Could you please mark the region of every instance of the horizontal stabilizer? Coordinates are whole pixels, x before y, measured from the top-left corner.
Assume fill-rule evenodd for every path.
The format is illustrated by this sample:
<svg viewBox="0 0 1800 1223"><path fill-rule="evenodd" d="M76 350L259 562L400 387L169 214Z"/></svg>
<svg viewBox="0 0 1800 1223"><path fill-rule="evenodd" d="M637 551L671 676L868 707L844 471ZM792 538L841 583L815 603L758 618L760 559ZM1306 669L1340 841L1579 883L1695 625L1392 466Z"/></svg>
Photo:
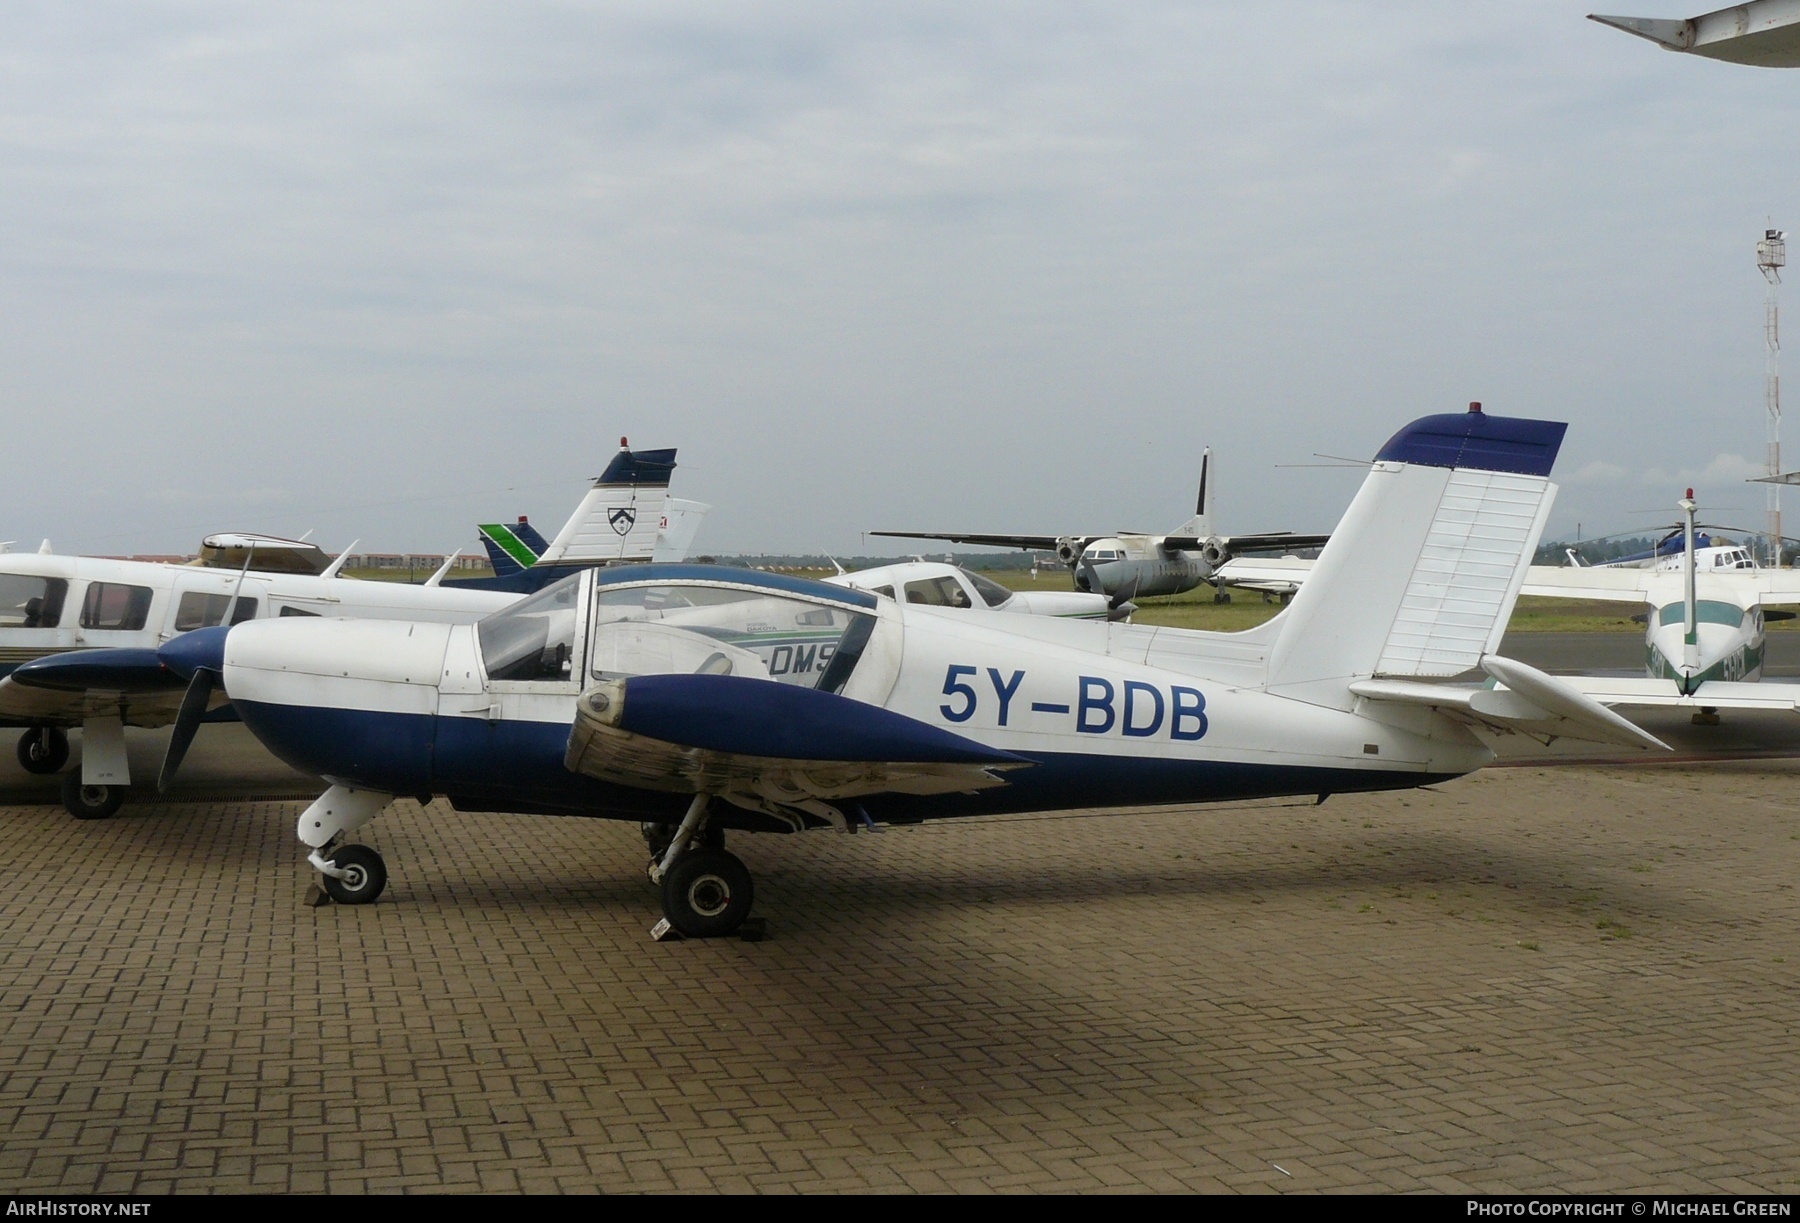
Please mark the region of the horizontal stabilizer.
<svg viewBox="0 0 1800 1223"><path fill-rule="evenodd" d="M1673 679L1638 677L1558 676L1561 681L1580 690L1584 695L1607 706L1735 709L1792 712L1800 711L1800 684L1775 682L1705 681L1691 694L1683 694Z"/></svg>
<svg viewBox="0 0 1800 1223"><path fill-rule="evenodd" d="M1586 741L1669 750L1667 745L1583 693L1561 677L1554 677L1513 660L1490 655L1482 661L1483 668L1505 688L1389 679L1371 679L1351 683L1351 691L1365 700L1427 706L1467 723L1501 733L1523 733L1544 738L1572 738Z"/></svg>

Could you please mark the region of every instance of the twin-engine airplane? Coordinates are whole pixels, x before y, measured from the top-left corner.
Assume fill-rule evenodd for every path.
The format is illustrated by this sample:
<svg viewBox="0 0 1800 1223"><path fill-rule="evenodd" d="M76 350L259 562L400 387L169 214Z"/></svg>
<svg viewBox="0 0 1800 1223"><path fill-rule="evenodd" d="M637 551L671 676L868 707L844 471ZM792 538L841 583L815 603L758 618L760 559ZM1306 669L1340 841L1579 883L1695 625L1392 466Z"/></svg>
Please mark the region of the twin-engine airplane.
<svg viewBox="0 0 1800 1223"><path fill-rule="evenodd" d="M1281 532L1251 535L1219 535L1212 531L1212 496L1209 485L1210 449L1204 451L1195 516L1166 536L1122 531L1109 536L1071 535L1062 536L872 531L876 536L942 540L962 544L1013 547L1036 551L1052 551L1072 570L1077 589L1107 595L1116 608L1134 599L1183 593L1209 581L1217 584L1219 601L1228 601L1222 572L1234 557L1256 553L1288 553L1322 546L1329 537ZM1298 583L1267 588L1250 583L1255 589L1272 589L1286 600Z"/></svg>
<svg viewBox="0 0 1800 1223"><path fill-rule="evenodd" d="M269 617L332 617L469 623L582 566L682 555L710 506L667 497L675 450L638 451L622 447L550 544L533 556L534 570L513 563L511 580L446 581L451 559L422 585L341 578L349 550L334 560L311 542L228 532L204 538L197 566L35 554L0 554L0 725L27 728L18 743L19 762L32 773L61 771L70 756L67 728L84 728L81 767L64 778L64 806L79 818L105 818L123 805L130 782L123 727L161 727L176 720L186 684L153 666L133 674L113 666L116 650L150 651L166 640L197 628ZM79 652L79 660L46 670L19 665L65 652ZM212 711L226 717L222 697L211 702Z"/></svg>
<svg viewBox="0 0 1800 1223"><path fill-rule="evenodd" d="M1564 676L1559 677L1608 706L1691 707L1698 722L1715 722L1719 708L1800 711L1800 683L1761 683L1767 619L1792 618L1792 612L1766 611L1764 605L1800 603L1800 570L1758 568L1748 547L1715 544L1696 531L1693 489L1678 504L1684 519L1672 552L1660 545L1645 556L1594 566L1530 566L1522 591L1530 595L1632 603L1647 606L1645 677Z"/></svg>
<svg viewBox="0 0 1800 1223"><path fill-rule="evenodd" d="M1662 747L1659 741L1557 679L1494 654L1555 492L1548 478L1565 425L1471 414L1421 418L1386 443L1308 582L1281 615L1239 634L960 612L762 572L701 566L616 566L577 573L474 625L265 619L193 632L121 665L162 668L190 685L165 770L176 768L191 714L222 686L247 726L282 760L332 782L297 828L326 893L344 903L372 902L385 888L386 866L376 849L346 841L398 796L447 796L458 809L591 816L643 823L668 926L689 937L733 932L751 911L753 883L744 863L723 848L724 831L798 832L1006 812L1200 802L1411 787L1462 775L1493 759L1478 729Z"/></svg>

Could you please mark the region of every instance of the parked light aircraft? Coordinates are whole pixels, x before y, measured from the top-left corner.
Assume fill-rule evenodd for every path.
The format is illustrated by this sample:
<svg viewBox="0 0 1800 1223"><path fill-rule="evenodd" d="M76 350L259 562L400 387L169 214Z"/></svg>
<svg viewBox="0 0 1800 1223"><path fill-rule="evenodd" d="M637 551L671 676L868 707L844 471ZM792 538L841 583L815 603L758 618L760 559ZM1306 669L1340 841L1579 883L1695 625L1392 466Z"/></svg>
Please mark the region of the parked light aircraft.
<svg viewBox="0 0 1800 1223"><path fill-rule="evenodd" d="M1104 594L1069 591L1012 591L986 577L946 562L914 561L863 569L826 579L827 583L850 587L912 604L1089 619L1125 618L1133 609L1130 603L1116 609Z"/></svg>
<svg viewBox="0 0 1800 1223"><path fill-rule="evenodd" d="M1082 535L1063 536L873 531L876 536L943 540L957 543L1052 551L1071 569L1078 589L1105 594L1118 605L1137 598L1178 594L1210 581L1219 586L1218 601L1229 601L1219 572L1232 558L1247 553L1296 551L1322 546L1329 536L1282 532L1251 535L1218 535L1212 530L1213 504L1209 481L1210 449L1203 452L1202 470L1195 515L1185 524L1165 536L1125 531L1106 536Z"/></svg>
<svg viewBox="0 0 1800 1223"><path fill-rule="evenodd" d="M480 524L479 531L497 578L456 581L451 584L529 593L581 567L625 562L682 561L711 505L668 495L677 450L667 449L633 451L622 436L621 447L555 539L547 542L522 516L516 524Z"/></svg>
<svg viewBox="0 0 1800 1223"><path fill-rule="evenodd" d="M399 796L447 795L458 809L592 816L644 822L668 927L690 936L731 933L749 913L754 883L741 861L721 847L724 830L787 832L1074 807L1167 804L1411 787L1467 773L1493 758L1477 729L1662 747L1659 741L1557 679L1494 653L1555 493L1548 479L1565 425L1471 414L1421 418L1386 443L1307 584L1274 620L1239 634L959 612L757 571L700 566L617 566L577 573L474 625L263 619L191 632L120 666L159 666L187 679L190 711L222 684L248 727L283 760L332 784L301 817L298 832L327 894L344 903L372 902L385 887L386 865L375 848L345 841ZM1458 680L1477 668L1509 685L1510 692ZM71 663L53 656L28 665L49 673Z"/></svg>
<svg viewBox="0 0 1800 1223"><path fill-rule="evenodd" d="M1766 620L1793 617L1791 612L1765 611L1765 605L1800 603L1800 570L1759 568L1748 547L1713 543L1696 531L1693 489L1677 504L1684 517L1677 550L1671 553L1660 546L1647 555L1595 566L1531 566L1522 589L1530 595L1647 604L1645 677L1562 676L1589 696L1612 706L1674 706L1695 708L1697 721L1712 722L1720 708L1800 710L1800 684L1759 682L1764 661Z"/></svg>
<svg viewBox="0 0 1800 1223"><path fill-rule="evenodd" d="M1728 62L1755 66L1800 67L1800 0L1753 0L1684 20L1592 15L1588 18L1653 42L1668 50Z"/></svg>
<svg viewBox="0 0 1800 1223"><path fill-rule="evenodd" d="M175 721L184 686L150 670L119 689L84 681L80 668L56 673L56 687L17 682L10 674L21 663L63 651L84 651L84 658L104 667L107 650L150 648L194 628L265 617L315 616L470 622L516 600L521 594L580 566L681 554L710 506L666 497L675 450L636 452L622 448L559 532L556 542L542 550L548 568L523 582L445 581L453 556L421 586L340 578L349 550L334 560L312 542L248 533L220 533L203 539L199 563L190 566L50 555L0 554L0 726L25 727L17 748L21 765L33 773L57 773L70 757L66 728L84 728L82 766L64 779L64 805L79 818L102 818L119 809L130 783L123 726L156 727Z"/></svg>

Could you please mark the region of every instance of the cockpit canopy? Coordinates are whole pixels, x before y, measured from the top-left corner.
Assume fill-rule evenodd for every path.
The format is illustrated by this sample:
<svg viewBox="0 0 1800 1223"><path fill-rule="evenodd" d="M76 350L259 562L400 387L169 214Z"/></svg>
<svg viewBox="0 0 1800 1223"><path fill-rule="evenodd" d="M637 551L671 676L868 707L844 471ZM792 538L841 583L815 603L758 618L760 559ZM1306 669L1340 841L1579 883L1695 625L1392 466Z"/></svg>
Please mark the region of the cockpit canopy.
<svg viewBox="0 0 1800 1223"><path fill-rule="evenodd" d="M873 597L828 586L830 597L806 597L814 583L766 583L758 577L739 583L720 577L687 577L706 570L680 566L681 580L649 581L651 567L643 566L637 581L587 573L572 575L477 623L477 637L490 681L599 680L646 674L697 673L744 676L836 692L847 680L873 630L876 617L858 608ZM583 582L596 582L583 614Z"/></svg>

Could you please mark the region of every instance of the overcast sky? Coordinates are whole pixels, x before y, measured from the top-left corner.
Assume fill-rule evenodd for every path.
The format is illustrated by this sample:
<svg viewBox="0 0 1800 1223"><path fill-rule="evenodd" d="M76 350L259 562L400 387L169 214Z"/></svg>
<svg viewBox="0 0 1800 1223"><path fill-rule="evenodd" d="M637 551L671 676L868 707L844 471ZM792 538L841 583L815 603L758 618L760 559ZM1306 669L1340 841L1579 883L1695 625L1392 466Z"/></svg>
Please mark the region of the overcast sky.
<svg viewBox="0 0 1800 1223"><path fill-rule="evenodd" d="M1686 485L1757 526L1763 439L1763 288L1753 249L1766 224L1800 227L1799 74L1684 58L1583 20L1583 3L794 3L229 4L185 3L12 4L0 32L0 375L6 461L0 538L90 553L190 551L206 530L257 529L382 550L439 550L472 538L474 521L524 513L553 530L626 434L636 445L680 447L675 492L715 504L696 544L702 551L862 550L862 530L890 527L1044 532L1174 528L1190 513L1201 447L1215 447L1224 529L1329 529L1360 481L1356 471L1301 466L1316 452L1366 458L1407 419L1483 400L1489 411L1570 421L1552 533L1656 524ZM1789 286L1790 333L1800 337L1800 290ZM1800 393L1788 434L1800 467ZM1691 15L1645 0L1643 15Z"/></svg>

